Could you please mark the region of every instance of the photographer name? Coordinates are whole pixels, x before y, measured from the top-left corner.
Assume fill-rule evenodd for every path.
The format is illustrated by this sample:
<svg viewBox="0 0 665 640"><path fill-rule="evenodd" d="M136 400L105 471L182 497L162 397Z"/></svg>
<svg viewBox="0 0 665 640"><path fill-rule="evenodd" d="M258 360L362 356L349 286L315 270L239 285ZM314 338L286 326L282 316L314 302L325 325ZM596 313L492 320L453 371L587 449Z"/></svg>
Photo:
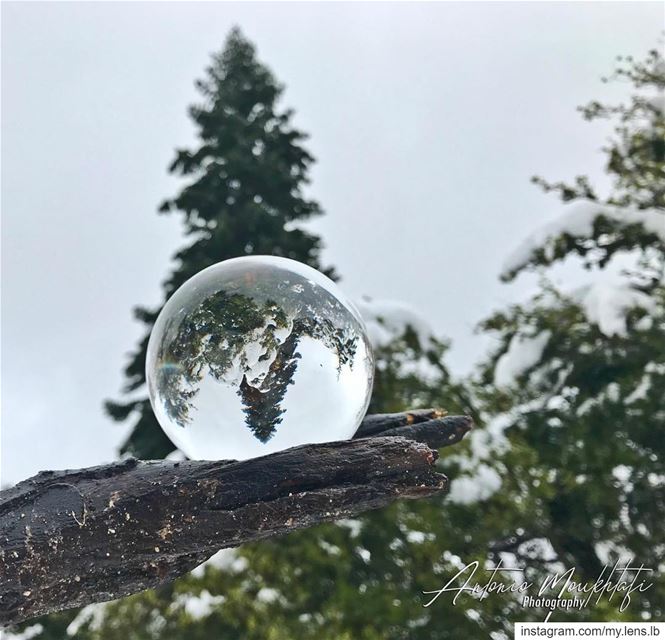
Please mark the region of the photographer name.
<svg viewBox="0 0 665 640"><path fill-rule="evenodd" d="M523 607L536 607L550 609L581 609L593 604L598 605L604 597L609 603L616 597L621 597L619 604L619 611L624 611L629 605L633 594L646 592L653 585L645 579L653 570L642 565L633 566L629 562L622 566L617 562L614 566L606 565L594 582L586 582L575 579L575 566L560 573L554 572L544 577L540 583L524 581L507 584L501 580L506 572L521 574L523 570L518 568L505 567L501 561L492 569L480 569L478 561L474 561L461 568L442 588L422 593L433 597L423 606L430 607L443 593L454 593L452 601L454 606L462 593L467 593L482 600L491 594L513 593L522 595L521 603ZM485 581L480 579L482 573L489 574Z"/></svg>

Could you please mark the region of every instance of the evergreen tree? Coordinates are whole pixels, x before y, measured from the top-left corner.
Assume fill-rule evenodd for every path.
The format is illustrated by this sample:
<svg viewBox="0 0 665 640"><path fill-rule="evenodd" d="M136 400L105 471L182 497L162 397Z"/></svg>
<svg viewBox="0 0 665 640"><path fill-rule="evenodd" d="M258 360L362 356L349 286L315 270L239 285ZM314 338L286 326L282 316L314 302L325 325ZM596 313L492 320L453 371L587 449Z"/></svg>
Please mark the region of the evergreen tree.
<svg viewBox="0 0 665 640"><path fill-rule="evenodd" d="M306 135L292 126L293 111L278 107L283 88L268 69L257 60L254 46L235 28L231 32L221 53L214 55L204 79L195 82L203 103L190 107L190 115L196 126L200 145L195 149L179 149L169 171L191 180L175 198L164 201L159 210L164 213L181 212L189 244L175 254L176 266L164 284L165 301L190 277L214 263L240 255L267 254L295 259L320 270L320 238L292 225L323 213L318 203L306 197L303 192L313 158L302 145ZM134 420L133 430L120 451L144 458L159 458L169 453L174 447L158 425L147 397L134 398L145 387L145 363L148 338L160 310L140 307L135 310L136 318L146 325L146 334L137 347L125 369L126 384L123 390L132 400L105 403L107 412L115 421ZM334 272L330 269L323 272L334 278Z"/></svg>

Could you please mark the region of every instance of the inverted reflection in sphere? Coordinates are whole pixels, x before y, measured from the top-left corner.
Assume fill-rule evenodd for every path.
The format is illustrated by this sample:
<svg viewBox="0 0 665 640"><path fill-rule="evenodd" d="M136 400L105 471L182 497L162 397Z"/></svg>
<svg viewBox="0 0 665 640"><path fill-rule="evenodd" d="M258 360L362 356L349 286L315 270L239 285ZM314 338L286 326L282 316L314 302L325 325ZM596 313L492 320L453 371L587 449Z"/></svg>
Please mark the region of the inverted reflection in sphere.
<svg viewBox="0 0 665 640"><path fill-rule="evenodd" d="M223 261L200 272L181 286L167 302L156 321L148 345L146 370L150 399L159 423L173 443L191 459L246 459L301 444L347 439L353 435L368 408L375 362L361 317L334 282L314 269L293 260L268 256L252 256Z"/></svg>

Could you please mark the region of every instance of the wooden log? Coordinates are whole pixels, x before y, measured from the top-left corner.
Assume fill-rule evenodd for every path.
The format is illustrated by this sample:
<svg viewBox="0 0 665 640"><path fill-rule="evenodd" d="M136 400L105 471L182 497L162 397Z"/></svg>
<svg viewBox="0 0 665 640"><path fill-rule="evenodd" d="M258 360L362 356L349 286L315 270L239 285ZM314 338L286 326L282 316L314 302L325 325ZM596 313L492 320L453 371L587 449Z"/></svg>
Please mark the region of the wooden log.
<svg viewBox="0 0 665 640"><path fill-rule="evenodd" d="M47 471L0 493L0 624L11 624L54 611L113 599L163 584L196 567L220 549L351 516L384 506L398 498L423 498L445 490L449 480L434 470L436 448L457 442L472 426L467 417L434 417L433 413L412 412L385 417L369 416L353 440L302 446L246 461L139 461L132 459L113 464L79 470Z"/></svg>

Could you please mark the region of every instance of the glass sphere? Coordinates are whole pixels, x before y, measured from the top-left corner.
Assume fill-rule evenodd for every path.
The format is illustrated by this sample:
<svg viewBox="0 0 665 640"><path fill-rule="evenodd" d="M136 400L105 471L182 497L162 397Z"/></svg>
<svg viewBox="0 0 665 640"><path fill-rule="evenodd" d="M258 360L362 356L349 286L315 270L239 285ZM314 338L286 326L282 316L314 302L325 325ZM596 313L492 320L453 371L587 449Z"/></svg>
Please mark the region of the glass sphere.
<svg viewBox="0 0 665 640"><path fill-rule="evenodd" d="M247 459L302 444L348 439L354 434L368 407L374 374L374 357L361 315L333 281L311 267L289 259L269 256L249 256L224 261L205 269L184 283L165 304L153 327L147 350L146 375L152 407L162 428L174 444L191 459Z"/></svg>

